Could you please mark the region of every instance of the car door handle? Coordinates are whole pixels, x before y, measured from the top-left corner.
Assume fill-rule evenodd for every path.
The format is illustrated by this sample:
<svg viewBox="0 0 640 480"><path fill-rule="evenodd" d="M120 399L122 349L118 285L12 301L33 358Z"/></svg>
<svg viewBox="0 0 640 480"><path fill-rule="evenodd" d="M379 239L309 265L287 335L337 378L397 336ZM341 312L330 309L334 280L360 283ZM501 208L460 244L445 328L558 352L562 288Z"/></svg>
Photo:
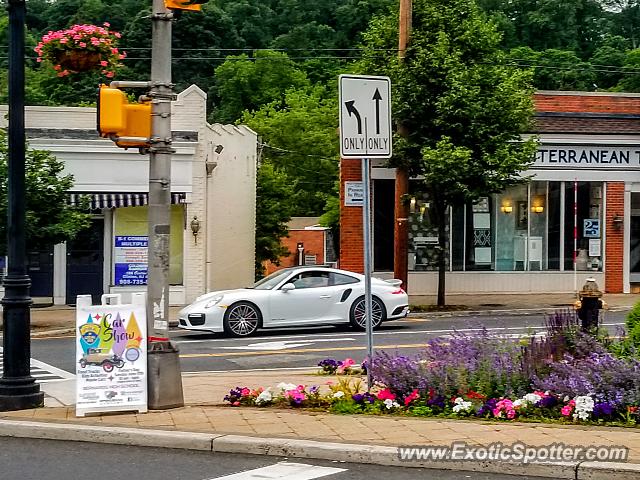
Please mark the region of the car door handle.
<svg viewBox="0 0 640 480"><path fill-rule="evenodd" d="M320 298L327 299L331 298L331 295L320 295Z"/></svg>

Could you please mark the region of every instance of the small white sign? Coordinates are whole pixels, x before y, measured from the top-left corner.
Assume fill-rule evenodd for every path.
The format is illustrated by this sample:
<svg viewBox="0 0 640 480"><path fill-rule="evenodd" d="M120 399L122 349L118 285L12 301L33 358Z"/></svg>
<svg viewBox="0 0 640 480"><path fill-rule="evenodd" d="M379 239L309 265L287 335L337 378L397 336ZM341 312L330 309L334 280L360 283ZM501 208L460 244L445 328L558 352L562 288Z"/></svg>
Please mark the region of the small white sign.
<svg viewBox="0 0 640 480"><path fill-rule="evenodd" d="M346 181L348 182L344 182L345 188L345 206L362 206L364 201L363 186L363 182Z"/></svg>
<svg viewBox="0 0 640 480"><path fill-rule="evenodd" d="M91 296L78 296L76 315L76 416L83 416L87 413L113 411L147 411L147 375L146 294L135 292L132 296L132 304L120 304L120 295L103 295L101 305L91 306ZM107 300L116 300L115 304L107 303Z"/></svg>
<svg viewBox="0 0 640 480"><path fill-rule="evenodd" d="M392 136L391 113L391 83L389 77L373 76L339 75L339 110L341 157L346 158L390 158L392 154Z"/></svg>
<svg viewBox="0 0 640 480"><path fill-rule="evenodd" d="M590 240L589 238L588 249L589 250L588 255L591 257L600 257L601 253L601 240L598 238L591 238Z"/></svg>

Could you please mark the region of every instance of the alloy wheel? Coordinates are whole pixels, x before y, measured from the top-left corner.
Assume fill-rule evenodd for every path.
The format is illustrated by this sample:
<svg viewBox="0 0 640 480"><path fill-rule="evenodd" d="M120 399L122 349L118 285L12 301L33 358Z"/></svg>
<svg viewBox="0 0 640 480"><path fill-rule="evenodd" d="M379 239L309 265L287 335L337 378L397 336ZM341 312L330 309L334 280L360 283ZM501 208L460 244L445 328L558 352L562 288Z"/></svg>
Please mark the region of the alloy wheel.
<svg viewBox="0 0 640 480"><path fill-rule="evenodd" d="M366 313L365 300L363 299L356 304L353 312L355 321L360 328L366 328ZM372 298L372 325L376 326L380 324L382 320L382 308L378 300Z"/></svg>
<svg viewBox="0 0 640 480"><path fill-rule="evenodd" d="M243 304L232 307L228 313L228 319L227 323L229 328L234 335L241 336L247 336L252 334L258 328L259 320L259 315L255 308L249 305Z"/></svg>

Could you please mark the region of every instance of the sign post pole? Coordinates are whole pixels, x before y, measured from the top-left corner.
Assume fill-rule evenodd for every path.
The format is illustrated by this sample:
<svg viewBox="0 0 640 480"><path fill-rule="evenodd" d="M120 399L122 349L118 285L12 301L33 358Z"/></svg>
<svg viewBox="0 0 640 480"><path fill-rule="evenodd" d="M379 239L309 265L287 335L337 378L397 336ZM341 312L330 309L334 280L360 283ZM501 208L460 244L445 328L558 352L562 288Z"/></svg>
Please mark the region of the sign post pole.
<svg viewBox="0 0 640 480"><path fill-rule="evenodd" d="M339 75L340 135L340 152L342 158L361 159L362 175L363 239L363 256L365 283L365 318L367 345L367 389L371 390L372 382L371 371L374 359L373 330L373 302L371 290L371 277L372 271L370 165L371 158L390 158L392 153L391 108L390 96L391 92L391 83L388 77L356 75ZM353 191L349 196L348 187L356 187L355 182L345 183L345 205L358 205L356 196Z"/></svg>
<svg viewBox="0 0 640 480"><path fill-rule="evenodd" d="M363 214L364 264L365 286L365 302L367 349L367 389L370 390L372 385L371 376L371 370L373 359L373 327L372 308L371 275L372 265L371 258L371 215L370 192L370 160L367 158L362 158L362 165L363 193Z"/></svg>

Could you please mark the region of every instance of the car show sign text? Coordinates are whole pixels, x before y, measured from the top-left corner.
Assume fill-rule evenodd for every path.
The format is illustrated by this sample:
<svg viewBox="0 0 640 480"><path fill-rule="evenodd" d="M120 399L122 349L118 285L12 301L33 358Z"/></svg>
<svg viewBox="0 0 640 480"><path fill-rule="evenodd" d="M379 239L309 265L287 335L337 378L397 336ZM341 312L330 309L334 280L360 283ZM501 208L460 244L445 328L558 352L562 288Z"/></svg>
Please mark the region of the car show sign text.
<svg viewBox="0 0 640 480"><path fill-rule="evenodd" d="M120 295L102 295L102 305L91 306L91 295L78 295L76 311L76 416L83 416L87 413L113 411L147 411L147 387L146 310L144 293L133 293L131 304L120 304ZM105 300L116 300L117 304L105 304Z"/></svg>

